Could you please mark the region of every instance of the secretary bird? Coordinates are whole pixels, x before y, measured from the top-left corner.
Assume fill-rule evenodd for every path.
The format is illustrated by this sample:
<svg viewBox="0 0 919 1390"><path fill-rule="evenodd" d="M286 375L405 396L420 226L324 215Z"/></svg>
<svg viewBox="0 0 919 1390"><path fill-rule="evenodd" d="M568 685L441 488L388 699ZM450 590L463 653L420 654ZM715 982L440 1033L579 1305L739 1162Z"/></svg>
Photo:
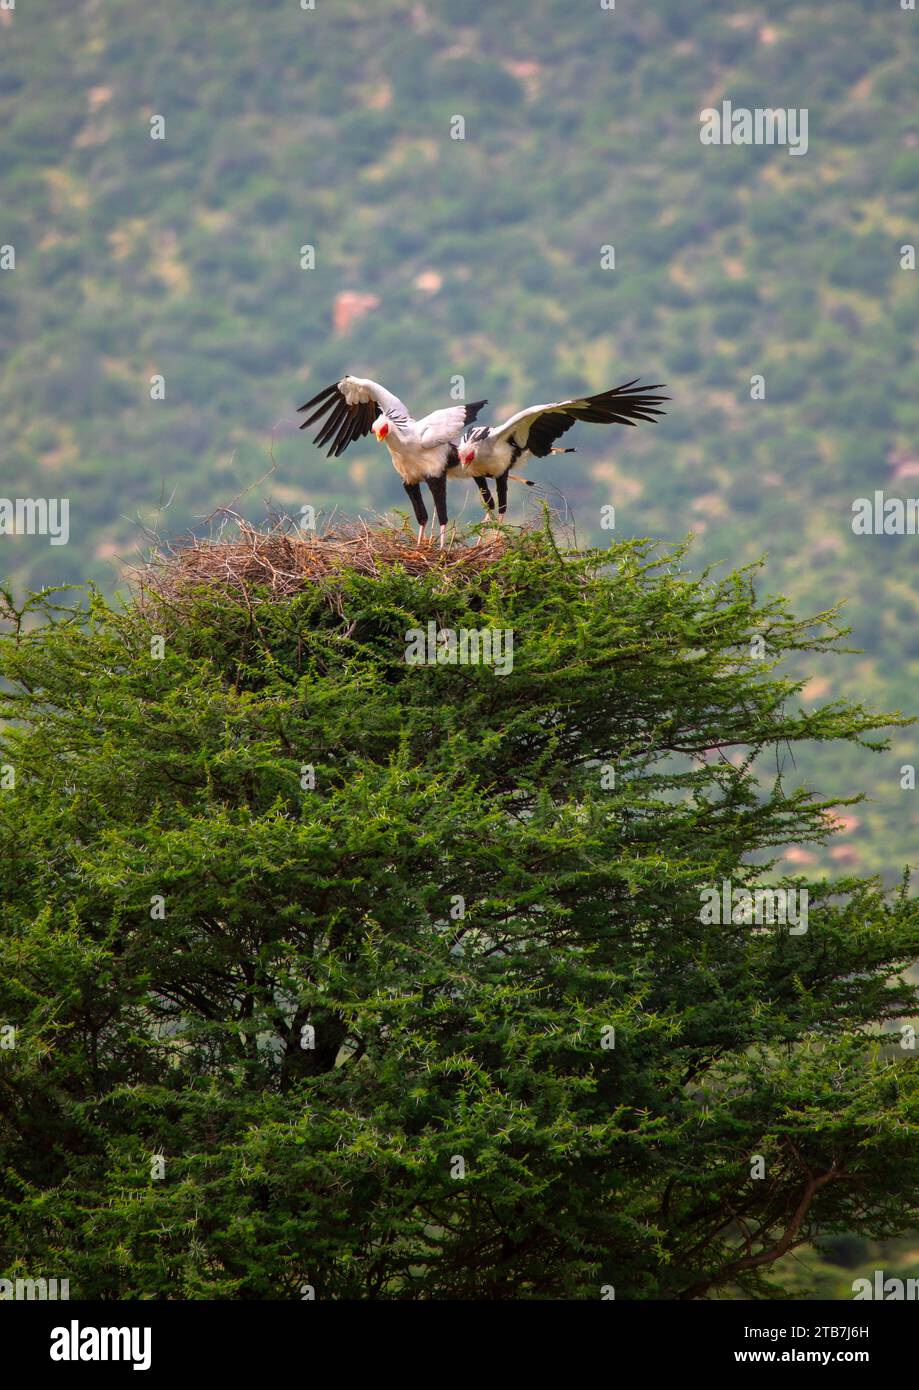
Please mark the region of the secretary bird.
<svg viewBox="0 0 919 1390"><path fill-rule="evenodd" d="M576 452L573 448L553 448L554 442L579 421L606 424L636 425L641 419L655 423L655 417L666 413L655 407L671 397L654 394L664 383L639 387L637 378L618 387L594 395L528 407L516 413L499 425L466 429L458 447L458 466L449 466L448 473L451 478L474 478L489 513L495 510L487 479L496 479L499 521L506 513L508 477L515 466L521 466L532 456L540 458L555 454Z"/></svg>
<svg viewBox="0 0 919 1390"><path fill-rule="evenodd" d="M350 443L372 432L378 441L386 444L394 466L411 501L418 525L418 546L423 541L428 515L421 492L421 483L426 482L433 499L443 548L448 520L446 479L448 467L459 465L457 445L464 428L473 422L486 400L455 404L415 420L400 399L374 381L346 375L338 382L327 387L298 409L298 413L314 410L299 428L303 429L323 419L313 442L319 446L330 445L327 457L339 457Z"/></svg>

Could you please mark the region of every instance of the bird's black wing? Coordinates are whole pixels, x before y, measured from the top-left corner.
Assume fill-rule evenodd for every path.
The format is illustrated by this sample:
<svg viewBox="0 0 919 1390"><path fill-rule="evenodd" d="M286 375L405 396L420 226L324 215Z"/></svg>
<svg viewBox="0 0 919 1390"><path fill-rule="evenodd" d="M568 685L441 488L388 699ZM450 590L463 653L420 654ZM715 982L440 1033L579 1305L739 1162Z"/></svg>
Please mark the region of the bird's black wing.
<svg viewBox="0 0 919 1390"><path fill-rule="evenodd" d="M624 385L589 397L562 402L547 408L530 421L525 447L536 457L544 457L549 454L555 442L578 421L603 424L619 423L635 426L642 420L652 422L665 412L656 408L658 403L671 398L653 394L661 384L636 388L637 379Z"/></svg>
<svg viewBox="0 0 919 1390"><path fill-rule="evenodd" d="M322 419L322 423L313 441L319 447L329 444L327 457L337 457L354 441L369 434L375 420L381 412L386 412L398 423L406 423L410 418L404 404L384 387L368 379L347 377L325 388L299 408L298 412L313 411L299 428L304 429Z"/></svg>
<svg viewBox="0 0 919 1390"><path fill-rule="evenodd" d="M573 409L576 418L599 423L620 423L634 425L643 420L654 423L656 417L667 413L656 408L659 403L670 400L669 396L650 394L664 387L663 382L639 387L637 378L620 386L584 399L589 410Z"/></svg>

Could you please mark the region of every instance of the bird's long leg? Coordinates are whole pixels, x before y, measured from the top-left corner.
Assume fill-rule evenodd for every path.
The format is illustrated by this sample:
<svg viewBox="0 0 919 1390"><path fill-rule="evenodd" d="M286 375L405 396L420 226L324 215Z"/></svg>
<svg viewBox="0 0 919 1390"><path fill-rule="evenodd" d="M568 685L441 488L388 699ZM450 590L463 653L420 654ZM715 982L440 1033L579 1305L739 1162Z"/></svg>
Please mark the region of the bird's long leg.
<svg viewBox="0 0 919 1390"><path fill-rule="evenodd" d="M489 488L487 478L482 476L475 477L476 484L481 494L485 506L489 512L493 512L495 504Z"/></svg>
<svg viewBox="0 0 919 1390"><path fill-rule="evenodd" d="M424 537L425 528L428 518L428 513L424 503L420 483L404 483L405 490L411 501L415 516L419 526L417 545L421 547Z"/></svg>
<svg viewBox="0 0 919 1390"><path fill-rule="evenodd" d="M496 478L496 487L498 502L498 516L499 524L503 521L507 508L508 482L508 476L510 468Z"/></svg>
<svg viewBox="0 0 919 1390"><path fill-rule="evenodd" d="M474 479L486 508L486 516L490 517L493 515L495 504L488 485L487 478L479 476ZM482 537L480 533L476 541L476 545L480 545Z"/></svg>
<svg viewBox="0 0 919 1390"><path fill-rule="evenodd" d="M447 500L447 484L446 471L438 477L428 478L428 485L433 498L440 530L440 537L439 541L440 549L444 547L448 517Z"/></svg>

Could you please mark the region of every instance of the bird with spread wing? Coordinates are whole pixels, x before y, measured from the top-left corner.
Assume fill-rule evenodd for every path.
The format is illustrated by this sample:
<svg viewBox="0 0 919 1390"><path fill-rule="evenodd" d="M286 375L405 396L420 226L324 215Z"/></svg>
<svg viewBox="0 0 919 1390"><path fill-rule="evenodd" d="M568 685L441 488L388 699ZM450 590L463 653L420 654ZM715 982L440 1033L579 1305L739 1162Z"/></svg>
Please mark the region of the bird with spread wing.
<svg viewBox="0 0 919 1390"><path fill-rule="evenodd" d="M670 397L654 394L663 383L639 387L637 378L618 387L593 395L529 407L516 413L500 425L466 428L458 447L458 464L448 468L450 478L473 478L490 513L495 505L488 484L488 477L496 480L499 521L506 513L508 478L513 467L522 465L531 455L541 459L551 454L574 453L574 449L553 447L556 441L577 422L636 425L641 421L655 422L655 417L664 414L657 406Z"/></svg>
<svg viewBox="0 0 919 1390"><path fill-rule="evenodd" d="M446 491L447 470L460 464L457 446L464 429L473 422L486 400L453 405L414 420L401 400L375 381L347 375L321 391L298 410L312 412L299 428L303 429L322 421L313 442L318 446L329 445L327 457L339 457L352 442L373 433L378 441L385 443L411 502L419 526L418 545L423 541L428 515L420 489L423 481L432 493L443 548L448 517Z"/></svg>

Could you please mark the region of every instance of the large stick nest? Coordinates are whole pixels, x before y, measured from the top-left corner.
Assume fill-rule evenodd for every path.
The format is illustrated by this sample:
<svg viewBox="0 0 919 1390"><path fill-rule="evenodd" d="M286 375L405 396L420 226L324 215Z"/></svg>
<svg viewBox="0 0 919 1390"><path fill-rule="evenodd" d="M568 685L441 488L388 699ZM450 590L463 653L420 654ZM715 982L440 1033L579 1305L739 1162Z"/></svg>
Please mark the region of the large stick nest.
<svg viewBox="0 0 919 1390"><path fill-rule="evenodd" d="M464 580L484 569L508 544L498 527L492 527L478 546L455 540L442 549L428 539L419 547L407 526L399 529L383 524L372 526L360 521L333 526L316 535L300 530L290 518L274 518L259 528L231 510L222 510L210 520L216 521L215 533L206 538L191 536L173 545L160 540L144 563L131 567L127 576L142 605L159 600L171 604L201 588L215 589L247 602L255 590L287 598L300 592L307 586L347 570L374 577L395 564L414 575L436 572L445 587Z"/></svg>

